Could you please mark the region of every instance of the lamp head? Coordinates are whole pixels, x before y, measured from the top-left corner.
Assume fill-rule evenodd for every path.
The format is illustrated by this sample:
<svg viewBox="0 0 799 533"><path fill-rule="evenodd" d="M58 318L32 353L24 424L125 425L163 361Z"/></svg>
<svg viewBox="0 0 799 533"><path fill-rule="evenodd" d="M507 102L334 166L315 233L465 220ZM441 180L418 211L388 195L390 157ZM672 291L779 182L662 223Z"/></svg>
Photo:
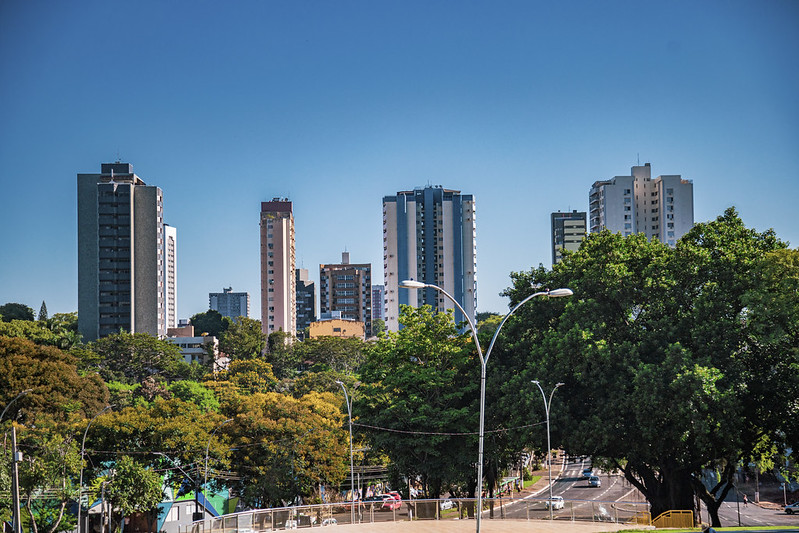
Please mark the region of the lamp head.
<svg viewBox="0 0 799 533"><path fill-rule="evenodd" d="M531 380L531 383L537 384L541 383L537 380Z"/></svg>
<svg viewBox="0 0 799 533"><path fill-rule="evenodd" d="M427 284L411 279L409 280L405 280L400 282L399 286L403 288L410 289L417 289L426 288Z"/></svg>
<svg viewBox="0 0 799 533"><path fill-rule="evenodd" d="M549 297L565 297L573 295L573 291L568 288L561 288L557 289L551 290L547 293Z"/></svg>

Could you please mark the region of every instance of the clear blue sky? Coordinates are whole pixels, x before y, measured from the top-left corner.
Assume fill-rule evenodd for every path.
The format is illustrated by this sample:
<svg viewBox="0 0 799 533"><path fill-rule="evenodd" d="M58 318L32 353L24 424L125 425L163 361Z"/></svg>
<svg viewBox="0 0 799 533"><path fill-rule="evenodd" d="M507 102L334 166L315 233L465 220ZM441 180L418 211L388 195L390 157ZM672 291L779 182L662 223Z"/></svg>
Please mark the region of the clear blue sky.
<svg viewBox="0 0 799 533"><path fill-rule="evenodd" d="M259 317L259 202L286 195L295 205L297 263L318 279L318 263L338 262L345 248L354 262L372 262L375 282L382 281L382 196L430 183L474 194L477 202L478 308L482 311L507 311L499 292L509 285L509 273L551 263L549 232L551 211L587 208L589 187L596 180L627 174L636 162L651 162L653 175L678 174L694 181L695 221L711 220L735 204L746 224L761 231L773 227L781 238L799 246L799 4L796 0L671 2L395 1L47 1L0 0L0 302L22 302L37 310L45 299L50 313L77 310L76 173L99 172L100 164L122 158L146 182L164 190L166 222L178 228L179 317L207 310L207 293L227 287L250 292L252 315Z"/></svg>

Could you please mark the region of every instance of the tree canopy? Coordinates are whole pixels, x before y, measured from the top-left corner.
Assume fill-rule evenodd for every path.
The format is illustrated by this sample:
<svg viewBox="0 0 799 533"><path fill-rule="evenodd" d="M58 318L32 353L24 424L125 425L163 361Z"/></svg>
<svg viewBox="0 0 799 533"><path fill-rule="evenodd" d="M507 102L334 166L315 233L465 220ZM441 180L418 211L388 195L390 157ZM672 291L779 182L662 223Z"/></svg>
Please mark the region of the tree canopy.
<svg viewBox="0 0 799 533"><path fill-rule="evenodd" d="M0 318L2 321L9 322L13 320L24 320L31 321L35 320L34 309L24 304L11 302L0 306Z"/></svg>
<svg viewBox="0 0 799 533"><path fill-rule="evenodd" d="M540 397L524 382L543 376L565 383L556 406L571 423L553 423L557 441L573 453L588 453L621 469L629 481L640 489L652 505L653 515L668 509L694 508L694 494L700 497L710 510L714 525L718 525L717 508L732 485L732 474L739 461L753 458L763 441L786 445L785 436L792 433L776 415L796 408L797 333L789 327L776 334L768 321L788 324L799 308L796 294L779 291L780 281L795 279L796 265L771 230L760 234L746 227L732 208L714 221L695 225L673 249L637 234L626 238L606 232L589 235L580 249L550 271L541 269L511 275L515 284L506 293L517 303L537 287L571 287L576 294L557 315L542 303L526 306L505 333L498 360L506 366L526 362L515 384L528 392L514 408L542 411ZM720 482L711 488L702 484L702 470L708 468L720 471Z"/></svg>
<svg viewBox="0 0 799 533"><path fill-rule="evenodd" d="M480 374L480 363L470 336L459 332L450 313L432 313L430 307L415 308L403 306L400 318L401 330L387 334L368 349L366 361L361 368L361 386L354 395L353 416L365 422L357 428L376 450L387 455L402 475L421 478L429 497L437 497L445 487L457 483L474 486L472 465L477 457L476 435L464 435L477 427Z"/></svg>

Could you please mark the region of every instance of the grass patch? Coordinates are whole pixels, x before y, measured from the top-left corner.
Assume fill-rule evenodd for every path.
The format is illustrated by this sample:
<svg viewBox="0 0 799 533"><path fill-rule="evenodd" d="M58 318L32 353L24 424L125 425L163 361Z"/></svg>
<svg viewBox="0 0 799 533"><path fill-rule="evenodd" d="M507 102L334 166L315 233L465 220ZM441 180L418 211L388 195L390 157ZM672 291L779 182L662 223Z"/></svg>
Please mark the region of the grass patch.
<svg viewBox="0 0 799 533"><path fill-rule="evenodd" d="M796 531L795 526L744 526L740 527L737 526L733 527L714 527L714 531L749 531L753 529L768 531ZM696 527L689 529L673 529L665 528L661 530L670 533L700 533L703 529ZM650 533L660 530L654 529L625 529L623 533Z"/></svg>
<svg viewBox="0 0 799 533"><path fill-rule="evenodd" d="M529 480L524 480L523 483L523 487L526 488L534 484L543 477L539 475L535 475Z"/></svg>

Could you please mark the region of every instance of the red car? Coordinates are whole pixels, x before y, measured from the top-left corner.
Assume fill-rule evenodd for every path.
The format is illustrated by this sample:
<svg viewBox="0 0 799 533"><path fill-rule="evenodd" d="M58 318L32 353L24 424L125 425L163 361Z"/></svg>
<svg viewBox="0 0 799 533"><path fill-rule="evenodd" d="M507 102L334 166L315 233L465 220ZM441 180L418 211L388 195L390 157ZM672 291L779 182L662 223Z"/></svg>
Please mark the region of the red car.
<svg viewBox="0 0 799 533"><path fill-rule="evenodd" d="M401 496L396 492L392 491L382 495L383 499L383 504L382 508L385 510L395 510L401 508Z"/></svg>

